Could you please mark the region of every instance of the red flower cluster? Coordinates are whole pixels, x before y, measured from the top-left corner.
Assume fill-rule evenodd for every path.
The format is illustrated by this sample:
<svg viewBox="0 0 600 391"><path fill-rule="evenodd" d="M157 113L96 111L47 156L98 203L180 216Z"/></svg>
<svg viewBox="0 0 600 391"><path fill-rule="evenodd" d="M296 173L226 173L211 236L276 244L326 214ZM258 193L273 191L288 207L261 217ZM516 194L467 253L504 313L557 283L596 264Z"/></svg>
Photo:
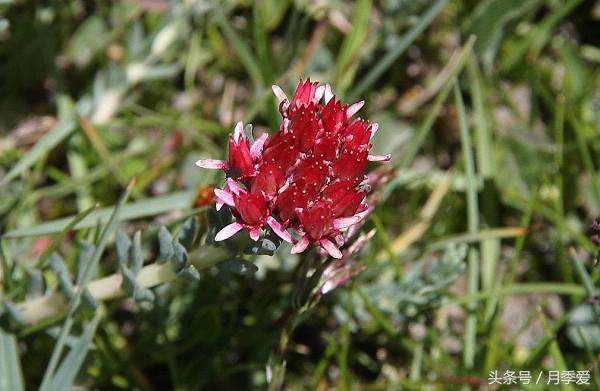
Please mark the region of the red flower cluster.
<svg viewBox="0 0 600 391"><path fill-rule="evenodd" d="M320 86L308 80L300 81L291 103L278 85L272 88L280 103L279 109L283 119L279 131L271 136L263 134L251 144L248 138L244 135L242 122L238 123L229 141L229 157L227 161L213 160L199 160L196 164L202 168L223 169L228 176L224 189L215 189L218 210L226 203L237 220L219 231L215 237L217 241L227 239L244 228L253 240L258 240L261 229L267 225L282 239L294 244L292 253L302 252L312 243L318 244L334 258L340 258L342 254L338 247L344 244L343 230L359 222L370 212L371 208L365 201L368 187L365 181L365 170L369 161L385 161L390 159L390 155L374 156L368 154L371 147L370 141L379 126L358 118L352 118L363 105L364 101L348 106L335 99L329 85ZM299 239L295 241L288 230L294 232Z"/></svg>

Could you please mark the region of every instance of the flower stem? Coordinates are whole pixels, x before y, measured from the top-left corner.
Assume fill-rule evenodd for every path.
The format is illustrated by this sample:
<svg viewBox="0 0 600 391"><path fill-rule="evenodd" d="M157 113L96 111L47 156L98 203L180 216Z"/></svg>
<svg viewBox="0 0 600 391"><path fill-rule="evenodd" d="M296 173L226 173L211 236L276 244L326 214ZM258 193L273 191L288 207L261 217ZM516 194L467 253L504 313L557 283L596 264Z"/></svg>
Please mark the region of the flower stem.
<svg viewBox="0 0 600 391"><path fill-rule="evenodd" d="M54 291L43 296L34 298L18 304L17 308L27 324L35 324L65 312L68 308L68 303L62 292ZM121 289L122 281L122 274L117 273L89 282L87 288L91 296L97 301L104 301L116 299L124 296L125 292ZM173 271L170 263L159 264L153 263L142 268L136 278L137 284L143 288L149 288L175 280L177 276ZM190 263L200 270L210 267L227 258L228 252L220 247L210 247L206 246L194 251L189 254Z"/></svg>

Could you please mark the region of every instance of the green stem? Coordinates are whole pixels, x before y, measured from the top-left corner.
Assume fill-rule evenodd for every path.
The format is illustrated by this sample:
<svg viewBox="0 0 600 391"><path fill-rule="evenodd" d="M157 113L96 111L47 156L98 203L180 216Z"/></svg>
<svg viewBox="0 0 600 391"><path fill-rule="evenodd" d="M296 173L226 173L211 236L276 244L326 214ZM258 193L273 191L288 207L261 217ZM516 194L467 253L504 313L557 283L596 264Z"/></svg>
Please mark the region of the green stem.
<svg viewBox="0 0 600 391"><path fill-rule="evenodd" d="M35 324L63 313L67 310L69 304L61 292L53 292L46 295L18 304L17 308L25 321L30 324ZM121 289L122 279L121 274L116 273L108 276L89 282L87 288L92 297L97 301L106 301L123 297L126 293ZM142 288L151 288L158 285L175 280L177 276L173 271L169 263L160 264L156 263L145 266L141 269L136 279L138 286ZM228 253L223 248L207 246L190 253L190 263L200 270L213 266L219 262L226 259Z"/></svg>

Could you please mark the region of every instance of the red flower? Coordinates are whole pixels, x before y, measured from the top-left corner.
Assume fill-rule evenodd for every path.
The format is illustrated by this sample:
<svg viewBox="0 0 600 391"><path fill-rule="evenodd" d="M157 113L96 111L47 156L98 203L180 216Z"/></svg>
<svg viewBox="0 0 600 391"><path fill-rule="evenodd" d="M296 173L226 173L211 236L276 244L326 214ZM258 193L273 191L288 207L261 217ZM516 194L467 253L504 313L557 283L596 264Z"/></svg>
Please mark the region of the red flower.
<svg viewBox="0 0 600 391"><path fill-rule="evenodd" d="M300 223L311 241L318 241L325 237L329 236L333 228L333 222L334 218L332 210L332 203L329 201L325 201L321 200L316 202L307 208L298 209L298 215Z"/></svg>
<svg viewBox="0 0 600 391"><path fill-rule="evenodd" d="M215 240L224 240L242 229L248 231L252 239L259 240L260 230L268 226L286 241L293 242L288 228L300 236L293 246L292 253L302 252L312 243L317 244L333 257L340 258L342 254L338 247L344 244L344 231L358 223L373 209L365 202L366 192L365 170L369 161L389 161L390 155L372 156L368 154L371 147L371 139L377 130L377 124L371 124L366 120L352 118L364 104L363 100L349 106L335 99L329 85L320 86L307 80L299 83L291 103L281 88L273 85L273 90L280 102L282 121L279 131L270 137L264 134L251 145L248 139L243 134L243 125L239 123L230 139L228 161L201 160L196 163L201 167L225 170L228 178L225 188L215 190L218 209L225 204L230 206L236 221L221 230L216 236Z"/></svg>
<svg viewBox="0 0 600 391"><path fill-rule="evenodd" d="M202 159L195 162L199 167L213 169L222 169L226 171L228 176L233 178L253 176L255 172L254 165L261 157L262 151L262 147L268 135L264 134L255 141L251 148L248 138L243 133L244 126L242 122L238 122L232 134L229 139L229 156L228 161L217 160L213 159Z"/></svg>
<svg viewBox="0 0 600 391"><path fill-rule="evenodd" d="M364 177L364 173L368 162L368 151L366 148L362 150L352 150L344 151L333 164L333 173L337 179L360 180Z"/></svg>
<svg viewBox="0 0 600 391"><path fill-rule="evenodd" d="M253 194L240 187L233 179L228 178L225 189L215 189L215 194L218 200L217 207L219 210L224 203L232 208L232 213L236 218L236 222L230 224L219 231L215 237L216 241L224 240L232 236L239 231L243 229L249 232L250 237L256 241L260 235L260 230L266 223L273 229L275 233L288 242L292 242L291 236L280 223L271 216L265 196L262 194Z"/></svg>
<svg viewBox="0 0 600 391"><path fill-rule="evenodd" d="M272 162L276 164L285 172L299 159L299 150L294 139L295 135L288 133L278 132L266 142L263 155L263 161Z"/></svg>
<svg viewBox="0 0 600 391"><path fill-rule="evenodd" d="M366 194L365 190L358 190L356 181L349 180L338 180L338 181L331 183L325 188L323 189L322 196L331 203L332 212L335 217L347 217L353 215L358 209L365 198Z"/></svg>
<svg viewBox="0 0 600 391"><path fill-rule="evenodd" d="M254 194L259 194L263 193L270 198L276 196L278 190L282 187L285 182L285 178L282 170L280 166L273 162L265 161L257 169L255 178L251 181L251 192Z"/></svg>
<svg viewBox="0 0 600 391"><path fill-rule="evenodd" d="M233 178L251 176L254 172L252 158L250 154L250 147L249 140L244 137L239 137L236 141L235 136L231 134L229 142L228 174Z"/></svg>
<svg viewBox="0 0 600 391"><path fill-rule="evenodd" d="M290 122L290 128L293 129L292 134L293 134L292 138L301 152L308 152L313 147L318 133L320 129L316 106L313 102L308 105L300 109L298 115Z"/></svg>

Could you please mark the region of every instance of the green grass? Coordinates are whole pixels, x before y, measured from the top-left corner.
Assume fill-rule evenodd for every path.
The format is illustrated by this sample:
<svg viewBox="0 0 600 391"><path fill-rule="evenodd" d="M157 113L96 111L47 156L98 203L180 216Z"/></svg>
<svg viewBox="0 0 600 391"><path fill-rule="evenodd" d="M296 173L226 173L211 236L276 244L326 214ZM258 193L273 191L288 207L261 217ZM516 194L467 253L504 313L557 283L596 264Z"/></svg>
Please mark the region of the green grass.
<svg viewBox="0 0 600 391"><path fill-rule="evenodd" d="M590 226L600 213L600 130L599 99L600 77L599 2L575 0L297 1L288 0L189 2L0 2L0 255L0 390L69 389L75 385L88 389L276 389L280 379L287 389L392 389L423 390L486 389L490 371L531 371L532 378L552 370L591 370L590 390L599 388L600 333L596 286L600 277ZM367 101L359 116L380 123L373 150L393 154L391 162L373 172L385 173L385 180L372 191L381 200L361 232L377 231L351 264L364 269L350 282L319 298L312 293L324 265L313 252L291 257L284 246L273 257L246 255L244 263L205 243L216 218L198 196L223 183L223 176L193 166L196 159L226 156L228 134L239 119L254 124L255 133L279 128L279 113L270 85L279 84L290 97L300 77L329 83L345 102ZM30 324L20 311L33 308L48 314L41 323ZM55 255L59 255L71 275L58 273ZM90 299L108 286L116 290L94 302ZM125 235L136 239L124 251ZM575 384L562 384L561 389L580 389ZM267 367L276 381L267 384Z"/></svg>

